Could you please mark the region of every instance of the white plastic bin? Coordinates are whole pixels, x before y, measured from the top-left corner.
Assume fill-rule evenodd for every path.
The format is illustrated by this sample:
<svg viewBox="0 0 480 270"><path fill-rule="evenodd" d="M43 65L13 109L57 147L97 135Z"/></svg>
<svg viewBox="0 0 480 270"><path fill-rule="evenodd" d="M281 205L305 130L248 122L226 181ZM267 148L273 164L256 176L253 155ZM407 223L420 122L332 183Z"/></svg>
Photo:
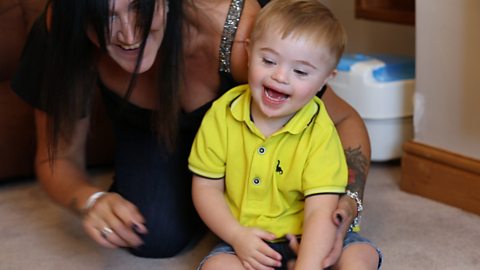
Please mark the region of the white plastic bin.
<svg viewBox="0 0 480 270"><path fill-rule="evenodd" d="M389 55L345 54L337 67L338 75L329 82L335 93L344 99L356 109L364 120L370 136L372 152L372 161L385 161L400 158L402 154L402 144L413 137L413 125L412 121L415 68L415 62L413 58Z"/></svg>

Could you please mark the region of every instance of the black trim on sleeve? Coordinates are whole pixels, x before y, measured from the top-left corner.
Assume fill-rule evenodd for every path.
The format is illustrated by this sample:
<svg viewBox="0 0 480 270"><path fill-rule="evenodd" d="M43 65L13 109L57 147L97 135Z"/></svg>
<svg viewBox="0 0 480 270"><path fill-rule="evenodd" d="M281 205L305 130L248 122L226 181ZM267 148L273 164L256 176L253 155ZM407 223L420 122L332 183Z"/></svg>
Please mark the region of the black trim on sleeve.
<svg viewBox="0 0 480 270"><path fill-rule="evenodd" d="M321 195L342 195L346 193L344 192L338 192L340 193L332 192L326 192L324 193L317 193L311 194L307 196L304 197L307 198L312 196Z"/></svg>
<svg viewBox="0 0 480 270"><path fill-rule="evenodd" d="M215 178L208 177L195 173L192 172L193 174L200 177L205 178L209 180L215 180L213 181L223 180L224 178L225 177Z"/></svg>

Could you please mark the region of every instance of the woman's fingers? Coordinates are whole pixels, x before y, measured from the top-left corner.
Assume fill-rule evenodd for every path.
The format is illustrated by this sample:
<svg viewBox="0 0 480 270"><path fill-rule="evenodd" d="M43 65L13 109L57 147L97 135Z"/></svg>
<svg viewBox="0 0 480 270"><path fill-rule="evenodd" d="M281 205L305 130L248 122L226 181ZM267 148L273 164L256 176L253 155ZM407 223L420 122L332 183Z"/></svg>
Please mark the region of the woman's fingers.
<svg viewBox="0 0 480 270"><path fill-rule="evenodd" d="M118 229L111 225L117 223L111 214L106 214L105 211L101 211L93 209L84 217L84 225L85 229L94 240L103 246L110 247L125 247L129 246L128 242L122 239L118 234Z"/></svg>
<svg viewBox="0 0 480 270"><path fill-rule="evenodd" d="M145 222L143 217L135 206L129 202L124 200L124 203L120 204L115 204L111 207L114 213L123 223L123 224L127 224L130 229L138 233L143 234L149 232L144 224Z"/></svg>
<svg viewBox="0 0 480 270"><path fill-rule="evenodd" d="M289 242L289 246L293 252L297 255L298 255L299 248L299 244L298 240L295 235L291 234L287 234L286 237Z"/></svg>
<svg viewBox="0 0 480 270"><path fill-rule="evenodd" d="M112 243L108 240L108 235L106 239L102 234L101 230L95 228L84 222L84 228L87 234L96 242L102 246L109 248L115 248L120 247Z"/></svg>
<svg viewBox="0 0 480 270"><path fill-rule="evenodd" d="M137 233L147 233L147 229L143 224L144 220L138 211L137 208L116 193L109 193L100 199L85 215L84 220L84 227L88 234L97 242L103 246L108 247L136 247L142 245L143 242Z"/></svg>
<svg viewBox="0 0 480 270"><path fill-rule="evenodd" d="M108 223L120 238L126 242L127 246L136 247L144 244L139 235L147 233L147 229L143 223L143 217L134 217L139 216L137 208L128 202L123 199L123 203L117 203L110 206L111 210Z"/></svg>

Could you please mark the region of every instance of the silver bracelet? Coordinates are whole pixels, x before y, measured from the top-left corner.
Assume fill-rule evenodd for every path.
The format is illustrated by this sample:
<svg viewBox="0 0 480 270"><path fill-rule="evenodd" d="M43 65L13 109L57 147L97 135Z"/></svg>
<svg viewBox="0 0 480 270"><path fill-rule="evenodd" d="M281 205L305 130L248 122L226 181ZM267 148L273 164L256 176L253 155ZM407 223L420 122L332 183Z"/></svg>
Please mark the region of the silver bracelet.
<svg viewBox="0 0 480 270"><path fill-rule="evenodd" d="M94 205L98 199L107 194L107 192L103 191L98 191L100 192L96 192L91 195L90 196L87 200L83 209L83 212L86 212L90 210Z"/></svg>
<svg viewBox="0 0 480 270"><path fill-rule="evenodd" d="M357 207L357 214L355 218L354 218L349 230L351 231L360 224L361 218L361 213L363 210L363 204L358 194L358 192L352 192L349 190L347 190L346 193L347 196L355 200Z"/></svg>

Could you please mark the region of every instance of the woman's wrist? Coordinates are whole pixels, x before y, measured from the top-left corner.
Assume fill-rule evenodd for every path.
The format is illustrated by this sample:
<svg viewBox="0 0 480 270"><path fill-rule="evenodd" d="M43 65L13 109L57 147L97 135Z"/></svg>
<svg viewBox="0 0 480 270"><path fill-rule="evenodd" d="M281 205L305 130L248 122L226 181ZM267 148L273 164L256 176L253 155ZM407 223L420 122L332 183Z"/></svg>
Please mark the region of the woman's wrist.
<svg viewBox="0 0 480 270"><path fill-rule="evenodd" d="M81 209L82 214L83 213L87 213L90 209L92 209L99 199L107 194L107 192L103 191L99 191L92 193L87 199L84 205Z"/></svg>
<svg viewBox="0 0 480 270"><path fill-rule="evenodd" d="M349 190L347 190L345 196L345 197L349 198L350 204L351 206L352 204L352 217L351 221L350 230L358 231L361 219L361 214L363 210L363 203L358 193L359 192L353 192Z"/></svg>

